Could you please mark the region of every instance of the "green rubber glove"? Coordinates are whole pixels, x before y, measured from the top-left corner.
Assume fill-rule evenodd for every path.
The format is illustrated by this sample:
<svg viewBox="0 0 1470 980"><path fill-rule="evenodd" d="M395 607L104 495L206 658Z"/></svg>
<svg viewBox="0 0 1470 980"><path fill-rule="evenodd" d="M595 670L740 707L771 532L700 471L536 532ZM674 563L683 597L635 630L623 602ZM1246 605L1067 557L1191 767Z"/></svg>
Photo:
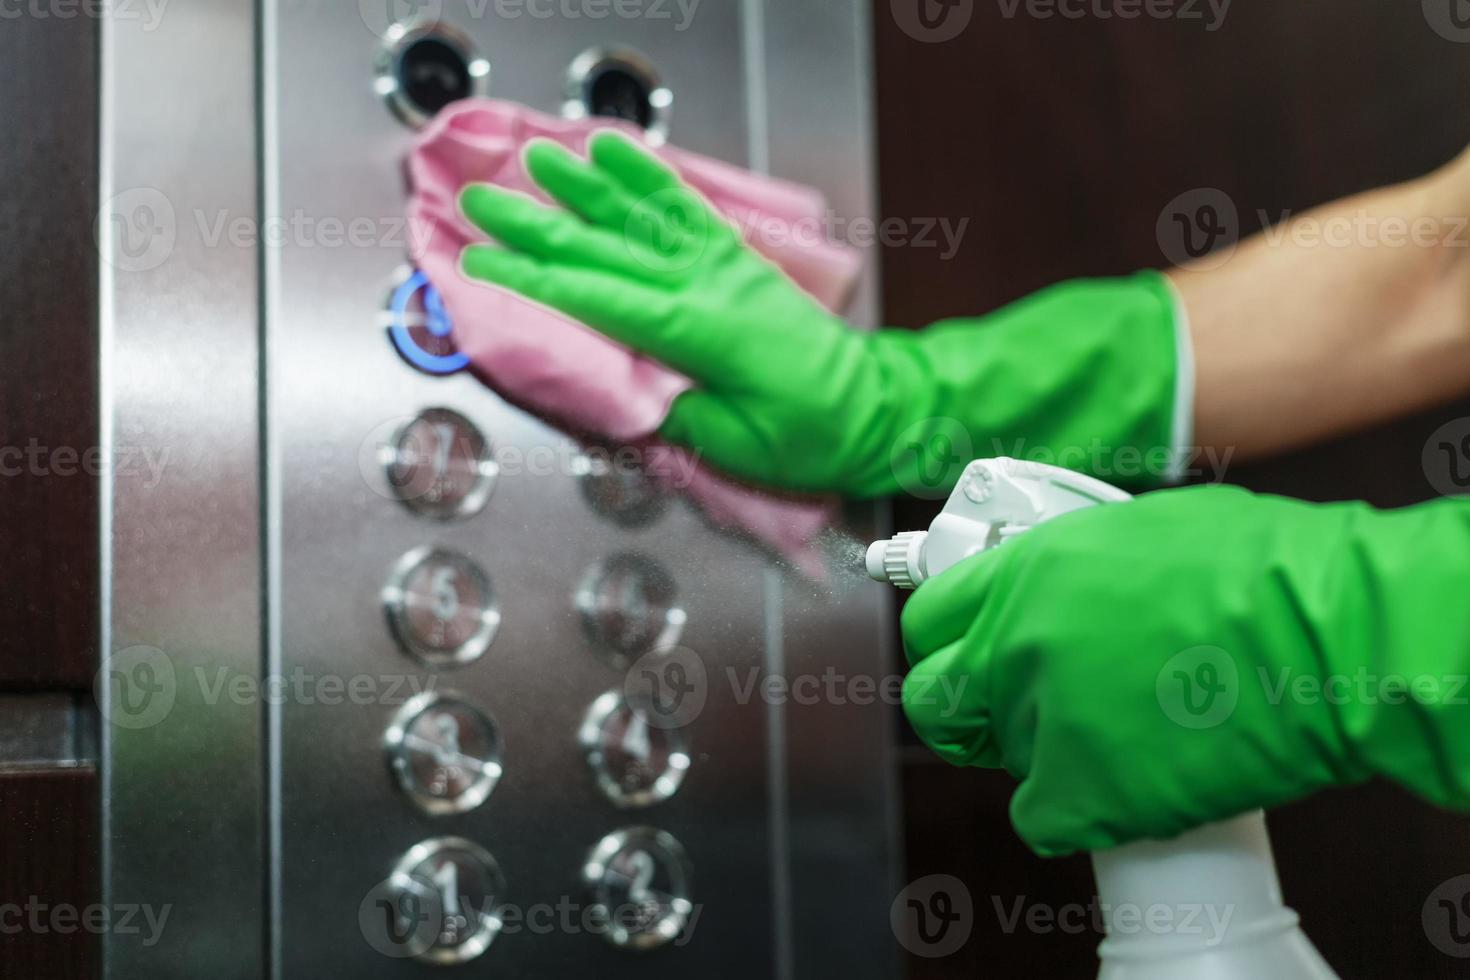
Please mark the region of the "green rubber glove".
<svg viewBox="0 0 1470 980"><path fill-rule="evenodd" d="M503 247L471 246L461 258L465 274L519 291L690 377L697 386L676 399L659 435L699 451L707 461L737 476L776 487L873 497L899 491L942 496L969 460L982 455L1027 455L1135 486L1159 482L1178 437L1174 416L1176 360L1172 291L1161 275L1064 284L983 319L946 322L922 331L858 332L829 312L742 241L738 232L659 160L617 133L603 132L590 141L590 162L544 140L527 149L529 174L565 211L492 186L471 184L460 196L463 213Z"/></svg>
<svg viewBox="0 0 1470 980"><path fill-rule="evenodd" d="M1014 827L1043 856L1099 849L1143 838L1163 838L1246 811L1291 801L1320 788L1385 775L1439 805L1470 809L1470 604L1462 600L1470 574L1470 500L1454 498L1387 513L1359 504L1313 505L1219 486L1162 492L1059 517L935 577L913 594L901 619L912 670L904 686L905 711L922 738L952 764L1004 768L1022 781L1009 807Z"/></svg>

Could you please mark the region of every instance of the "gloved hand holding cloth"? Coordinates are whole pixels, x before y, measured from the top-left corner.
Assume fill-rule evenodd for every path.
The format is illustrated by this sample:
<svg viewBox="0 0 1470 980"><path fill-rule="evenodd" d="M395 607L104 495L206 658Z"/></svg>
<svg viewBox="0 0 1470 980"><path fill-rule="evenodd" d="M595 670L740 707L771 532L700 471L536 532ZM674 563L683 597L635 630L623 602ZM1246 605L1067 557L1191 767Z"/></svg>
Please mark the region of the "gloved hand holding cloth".
<svg viewBox="0 0 1470 980"><path fill-rule="evenodd" d="M908 490L942 490L974 455L1035 451L1133 486L1161 481L1166 464L1120 476L1109 463L1118 451L1177 462L1188 431L1188 359L1171 289L1161 274L1063 284L983 319L948 321L917 333L899 330L856 331L798 287L662 162L619 132L594 134L586 161L549 141L532 142L525 157L530 176L561 208L550 207L497 187L472 184L460 196L463 212L497 243L466 248L461 265L467 276L511 288L685 374L695 385L675 399L658 433L735 476L767 486L872 497Z"/></svg>

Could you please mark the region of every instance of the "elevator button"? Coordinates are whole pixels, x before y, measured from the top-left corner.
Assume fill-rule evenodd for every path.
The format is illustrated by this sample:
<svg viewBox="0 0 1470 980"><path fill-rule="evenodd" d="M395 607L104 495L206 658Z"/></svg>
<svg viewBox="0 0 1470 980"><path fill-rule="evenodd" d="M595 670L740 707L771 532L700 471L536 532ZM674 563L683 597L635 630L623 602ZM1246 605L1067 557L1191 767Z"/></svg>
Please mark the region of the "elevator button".
<svg viewBox="0 0 1470 980"><path fill-rule="evenodd" d="M646 653L671 649L677 644L687 620L686 612L677 604L677 588L671 575L658 563L644 556L631 553L620 553L594 566L586 573L575 594L575 603L589 637L596 648L620 667Z"/></svg>
<svg viewBox="0 0 1470 980"><path fill-rule="evenodd" d="M488 94L490 65L477 51L468 35L444 24L425 22L398 23L388 29L384 47L377 60L375 88L400 120L416 128L424 125L445 106L465 98Z"/></svg>
<svg viewBox="0 0 1470 980"><path fill-rule="evenodd" d="M457 373L469 365L468 357L457 350L451 335L451 324L441 296L423 271L405 267L397 273L383 313L383 321L391 343L402 358L412 366L425 373L439 376Z"/></svg>
<svg viewBox="0 0 1470 980"><path fill-rule="evenodd" d="M385 746L391 768L400 786L414 803L430 814L441 815L470 811L485 801L502 775L500 740L492 721L481 712L455 695L427 693L412 698L400 711L385 735Z"/></svg>
<svg viewBox="0 0 1470 980"><path fill-rule="evenodd" d="M633 461L631 451L621 450L586 452L577 458L575 465L584 498L595 512L621 526L628 527L644 526L651 523L664 513L670 500L669 495L659 483Z"/></svg>
<svg viewBox="0 0 1470 980"><path fill-rule="evenodd" d="M660 80L657 70L647 58L633 50L593 48L584 52L573 61L568 70L563 115L568 118L604 117L622 119L644 128L649 144L659 145L667 139L674 95Z"/></svg>
<svg viewBox="0 0 1470 980"><path fill-rule="evenodd" d="M483 508L493 488L498 472L488 440L467 418L444 407L424 411L397 432L386 454L388 482L395 495L410 509L429 517L446 520L470 516Z"/></svg>
<svg viewBox="0 0 1470 980"><path fill-rule="evenodd" d="M429 903L439 918L438 931L417 958L437 964L449 965L467 962L483 954L503 927L502 911L505 886L503 875L494 857L472 841L456 837L443 837L424 841L408 851L399 862L388 881L395 882L411 879L421 887L426 886L437 899Z"/></svg>
<svg viewBox="0 0 1470 980"><path fill-rule="evenodd" d="M599 697L590 708L579 731L579 740L598 785L611 802L622 808L646 807L665 801L677 792L692 762L680 730L651 724L643 707L630 704L621 691L610 691Z"/></svg>
<svg viewBox="0 0 1470 980"><path fill-rule="evenodd" d="M642 950L655 948L675 940L686 927L693 909L691 898L692 872L683 847L670 833L650 827L635 827L617 831L603 838L593 849L583 869L583 879L591 894L591 913L607 940L617 947Z"/></svg>
<svg viewBox="0 0 1470 980"><path fill-rule="evenodd" d="M440 667L462 665L478 659L493 641L501 620L489 578L469 559L454 552L422 547L406 554L395 566L381 596L393 634L406 651L429 665Z"/></svg>

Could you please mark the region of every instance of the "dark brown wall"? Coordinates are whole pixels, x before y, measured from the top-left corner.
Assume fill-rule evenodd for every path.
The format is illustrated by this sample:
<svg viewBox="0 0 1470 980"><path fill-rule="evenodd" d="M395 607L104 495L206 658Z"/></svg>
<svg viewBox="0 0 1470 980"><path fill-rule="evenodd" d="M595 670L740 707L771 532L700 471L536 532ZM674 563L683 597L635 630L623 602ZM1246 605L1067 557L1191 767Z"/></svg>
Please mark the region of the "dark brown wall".
<svg viewBox="0 0 1470 980"><path fill-rule="evenodd" d="M81 14L83 6L42 5L46 18L13 5L0 27L0 216L0 478L0 691L88 691L96 668L98 624L97 335L97 256L92 227L97 208L96 19ZM94 766L32 770L7 768L12 760L0 757L0 914L0 980L89 980L97 975L97 935L75 927L74 917L98 900L98 780ZM13 712L0 719L0 745L23 735L24 722Z"/></svg>
<svg viewBox="0 0 1470 980"><path fill-rule="evenodd" d="M96 249L92 234L97 207L95 20L75 14L71 18L10 16L0 22L0 179L0 291L5 316L0 321L0 519L0 688L90 685L97 638L98 480L83 471L89 449L97 470Z"/></svg>
<svg viewBox="0 0 1470 980"><path fill-rule="evenodd" d="M98 871L97 780L93 769L0 773L0 980L90 980L97 976L97 911L88 912L98 901ZM80 927L84 921L92 922L93 932Z"/></svg>
<svg viewBox="0 0 1470 980"><path fill-rule="evenodd" d="M1202 186L1222 189L1237 205L1244 235L1256 230L1260 209L1272 216L1429 171L1470 143L1470 46L1436 34L1418 2L1235 3L1213 33L1197 20L1037 19L998 0L960 1L954 14L972 11L969 25L953 40L927 44L904 30L889 0L875 0L882 207L886 217L972 219L958 255L945 262L935 249L891 248L884 255L888 322L915 327L948 316L982 313L1056 280L1169 265L1154 229L1161 213L1175 196ZM1420 924L1420 909L1435 884L1470 870L1470 823L1437 812L1386 786L1327 794L1274 814L1271 821L1286 891L1324 952L1345 977L1463 977L1466 966L1432 947ZM1041 862L1019 846L1004 817L1012 783L1002 774L948 769L915 747L905 768L909 878L952 873L966 881L976 905L976 933L961 953L910 962L913 977L1093 977L1095 935L1002 933L994 902L1086 903L1092 887L1087 861ZM1432 495L1419 463L1423 443L1440 422L1470 413L1460 404L1270 464L1231 469L1230 481L1312 499L1359 497L1384 505L1406 504ZM900 503L899 527L926 526L933 505ZM895 0L909 11L922 0Z"/></svg>

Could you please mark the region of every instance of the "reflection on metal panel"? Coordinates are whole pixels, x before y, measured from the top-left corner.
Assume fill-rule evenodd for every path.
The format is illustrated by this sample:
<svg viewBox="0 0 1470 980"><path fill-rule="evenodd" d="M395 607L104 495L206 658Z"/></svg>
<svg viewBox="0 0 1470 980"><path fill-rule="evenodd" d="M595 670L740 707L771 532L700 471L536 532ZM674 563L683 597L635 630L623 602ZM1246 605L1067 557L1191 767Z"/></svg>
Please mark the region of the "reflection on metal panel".
<svg viewBox="0 0 1470 980"><path fill-rule="evenodd" d="M178 978L264 975L261 688L258 253L251 240L228 229L256 230L254 11L234 0L199 0L171 6L156 22L120 7L109 7L102 26L101 217L117 234L102 235L100 334L103 458L122 447L158 462L156 470L118 468L105 479L103 514L103 847L105 903L170 909L162 935L114 930L104 937L104 976Z"/></svg>

